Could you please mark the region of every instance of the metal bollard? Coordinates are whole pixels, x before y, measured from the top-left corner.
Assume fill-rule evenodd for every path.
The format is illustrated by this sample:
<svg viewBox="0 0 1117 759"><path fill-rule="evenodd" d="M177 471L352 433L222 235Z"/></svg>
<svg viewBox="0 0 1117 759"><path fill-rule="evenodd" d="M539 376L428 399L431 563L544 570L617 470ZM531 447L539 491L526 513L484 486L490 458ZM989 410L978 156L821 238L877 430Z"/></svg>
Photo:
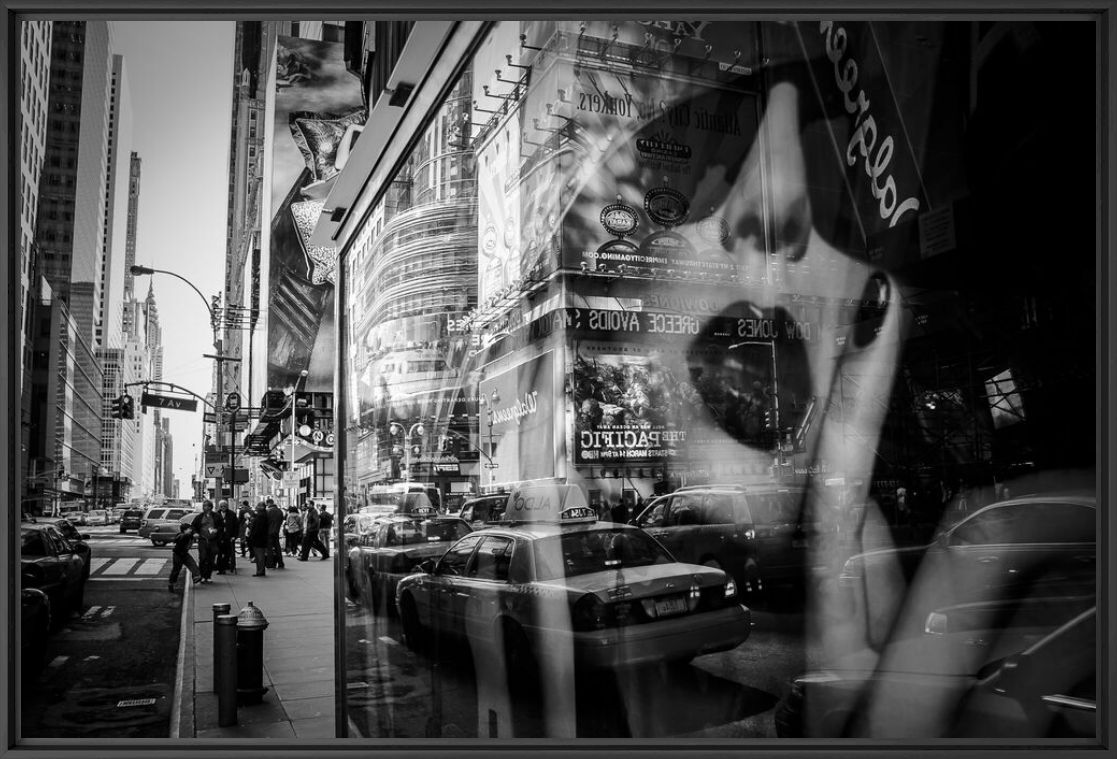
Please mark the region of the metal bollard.
<svg viewBox="0 0 1117 759"><path fill-rule="evenodd" d="M252 704L260 703L268 688L262 685L263 675L263 632L268 627L268 623L261 611L250 600L246 607L242 609L238 617L236 632L237 672L237 694L241 703Z"/></svg>
<svg viewBox="0 0 1117 759"><path fill-rule="evenodd" d="M222 615L230 614L231 606L227 603L212 604L213 616L213 665L214 669L213 680L213 693L218 693L220 688L219 679L219 659L218 636L217 619Z"/></svg>
<svg viewBox="0 0 1117 759"><path fill-rule="evenodd" d="M219 683L218 694L218 726L225 727L237 724L237 629L238 616L224 613L215 620L216 637L215 648L218 658L215 668L215 681Z"/></svg>

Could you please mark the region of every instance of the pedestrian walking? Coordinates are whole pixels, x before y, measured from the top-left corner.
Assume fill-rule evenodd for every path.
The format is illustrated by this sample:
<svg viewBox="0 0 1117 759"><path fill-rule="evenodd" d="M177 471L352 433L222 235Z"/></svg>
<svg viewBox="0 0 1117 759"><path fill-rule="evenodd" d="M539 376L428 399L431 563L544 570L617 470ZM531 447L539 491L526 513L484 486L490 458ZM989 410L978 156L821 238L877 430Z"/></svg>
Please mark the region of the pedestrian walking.
<svg viewBox="0 0 1117 759"><path fill-rule="evenodd" d="M304 512L303 531L303 540L298 561L307 561L311 550L317 550L321 555L323 560L328 559L329 555L328 548L322 545L319 535L319 518L318 511L312 506L308 506Z"/></svg>
<svg viewBox="0 0 1117 759"><path fill-rule="evenodd" d="M272 498L268 498L266 512L268 516L268 553L267 564L269 568L273 566L278 569L285 569L282 554L280 546L280 535L285 522L285 517L282 511Z"/></svg>
<svg viewBox="0 0 1117 759"><path fill-rule="evenodd" d="M248 500L243 500L238 515L238 529L237 536L239 540L239 545L240 555L244 557L248 556L248 546L246 536L248 526L251 520L252 511Z"/></svg>
<svg viewBox="0 0 1117 759"><path fill-rule="evenodd" d="M168 590L174 593L181 567L186 566L190 573L192 580L196 583L200 581L200 573L198 565L189 552L194 540L194 532L192 526L181 522L179 535L174 538L172 552L172 568L168 583Z"/></svg>
<svg viewBox="0 0 1117 759"><path fill-rule="evenodd" d="M223 499L219 501L217 510L215 514L218 524L219 531L217 541L217 553L216 564L217 574L223 575L227 572L235 572L235 556L234 543L239 527L239 521L236 515L230 508L227 500Z"/></svg>
<svg viewBox="0 0 1117 759"><path fill-rule="evenodd" d="M327 550L327 554L323 557L328 559L328 552L330 545L331 529L333 521L332 515L327 509L327 505L324 503L320 505L319 522L319 541Z"/></svg>
<svg viewBox="0 0 1117 759"><path fill-rule="evenodd" d="M246 537L248 544L252 551L253 561L256 565L256 571L254 575L258 577L266 575L266 553L269 542L268 529L268 517L265 503L261 501L257 505L249 523Z"/></svg>
<svg viewBox="0 0 1117 759"><path fill-rule="evenodd" d="M286 515L284 528L286 538L285 553L290 556L297 556L302 538L302 518L296 506L290 506Z"/></svg>
<svg viewBox="0 0 1117 759"><path fill-rule="evenodd" d="M200 583L210 583L218 550L219 524L215 515L213 501L205 500L202 507L202 513L195 517L191 525L198 540L199 567L201 576Z"/></svg>

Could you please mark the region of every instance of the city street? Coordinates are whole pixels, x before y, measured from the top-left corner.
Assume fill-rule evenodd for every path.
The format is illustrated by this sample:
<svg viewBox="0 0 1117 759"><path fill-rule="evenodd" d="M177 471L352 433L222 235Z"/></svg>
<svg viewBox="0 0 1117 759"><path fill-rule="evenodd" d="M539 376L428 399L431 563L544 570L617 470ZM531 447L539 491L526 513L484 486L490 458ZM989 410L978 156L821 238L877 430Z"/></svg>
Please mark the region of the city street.
<svg viewBox="0 0 1117 759"><path fill-rule="evenodd" d="M702 656L685 666L643 669L619 677L607 672L580 676L575 689L577 737L703 737L776 738L772 713L788 678L804 670L802 614L759 610L754 612L751 638L733 651ZM347 692L349 715L365 737L489 737L485 715L478 712L476 672L468 645L447 643L417 655L405 647L398 616L376 616L350 603L347 624L348 677ZM525 738L547 735L540 699L513 699L514 734ZM498 727L500 737L512 737Z"/></svg>
<svg viewBox="0 0 1117 759"><path fill-rule="evenodd" d="M74 616L49 638L45 667L39 677L26 685L20 705L23 737L96 738L140 737L161 738L167 737L176 671L182 593L170 594L165 587L171 570L170 548L158 548L133 533L120 536L117 525L82 527L88 535L93 558L81 616Z"/></svg>

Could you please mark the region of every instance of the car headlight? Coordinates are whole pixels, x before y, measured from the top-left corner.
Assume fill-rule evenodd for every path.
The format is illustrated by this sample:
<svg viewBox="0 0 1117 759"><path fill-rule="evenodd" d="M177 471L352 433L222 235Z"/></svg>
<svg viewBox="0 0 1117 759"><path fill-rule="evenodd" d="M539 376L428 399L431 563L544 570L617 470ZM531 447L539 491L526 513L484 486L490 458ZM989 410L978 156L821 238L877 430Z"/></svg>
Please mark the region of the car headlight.
<svg viewBox="0 0 1117 759"><path fill-rule="evenodd" d="M735 582L732 578L728 578L725 586L724 595L725 598L734 598L737 594L737 590Z"/></svg>

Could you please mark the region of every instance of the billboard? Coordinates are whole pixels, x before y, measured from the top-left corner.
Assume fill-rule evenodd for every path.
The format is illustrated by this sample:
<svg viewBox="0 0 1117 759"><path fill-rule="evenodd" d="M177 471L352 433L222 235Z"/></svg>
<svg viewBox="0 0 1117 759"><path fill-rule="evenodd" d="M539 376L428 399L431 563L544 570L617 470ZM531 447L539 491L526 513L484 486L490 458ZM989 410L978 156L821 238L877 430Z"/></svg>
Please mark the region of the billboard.
<svg viewBox="0 0 1117 759"><path fill-rule="evenodd" d="M495 465L493 477L496 482L515 482L553 477L555 473L554 425L554 353L549 351L479 382L479 397L485 399L486 405L479 417L479 431L483 450L491 451L491 464Z"/></svg>
<svg viewBox="0 0 1117 759"><path fill-rule="evenodd" d="M343 44L281 36L277 40L271 198L272 217L268 256L270 271L267 384L273 388L293 385L303 370L309 371L304 387L311 391L332 392L334 372L333 278L337 250L309 245L309 238L323 202L366 118L359 79L345 68Z"/></svg>

